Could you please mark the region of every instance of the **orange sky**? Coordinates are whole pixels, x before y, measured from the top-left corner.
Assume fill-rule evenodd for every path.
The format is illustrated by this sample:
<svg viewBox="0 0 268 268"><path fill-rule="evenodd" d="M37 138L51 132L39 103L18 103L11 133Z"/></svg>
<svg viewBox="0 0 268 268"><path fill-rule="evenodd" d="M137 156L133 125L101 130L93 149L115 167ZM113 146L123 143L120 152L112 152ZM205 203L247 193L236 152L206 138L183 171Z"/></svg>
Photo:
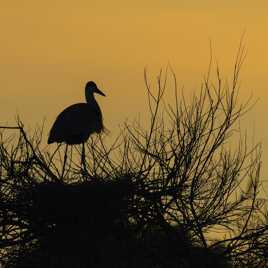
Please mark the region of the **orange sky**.
<svg viewBox="0 0 268 268"><path fill-rule="evenodd" d="M0 123L12 125L16 114L19 114L28 127L33 127L45 118L48 129L57 115L66 105L84 100L84 85L87 80L94 80L107 95L107 98L98 98L104 113L105 124L110 131L116 131L126 118L133 118L138 114L142 114L146 103L143 79L143 70L146 65L152 77L156 76L159 69L170 63L174 68L180 86L184 86L186 92L198 89L202 78L207 69L209 58L209 44L212 40L214 54L225 76L231 75L235 55L241 35L246 31L245 42L248 51L246 61L242 71L241 99L244 99L252 93L254 98L260 100L247 117L246 125L250 135L254 129L256 141L261 140L263 144L263 178L268 178L268 169L264 166L268 159L268 128L265 119L267 108L268 49L268 1L229 0L217 2L206 0L201 1L195 0L182 1L172 0L123 1L59 0L41 1L31 0L3 1L0 10L0 87L1 92L0 105Z"/></svg>

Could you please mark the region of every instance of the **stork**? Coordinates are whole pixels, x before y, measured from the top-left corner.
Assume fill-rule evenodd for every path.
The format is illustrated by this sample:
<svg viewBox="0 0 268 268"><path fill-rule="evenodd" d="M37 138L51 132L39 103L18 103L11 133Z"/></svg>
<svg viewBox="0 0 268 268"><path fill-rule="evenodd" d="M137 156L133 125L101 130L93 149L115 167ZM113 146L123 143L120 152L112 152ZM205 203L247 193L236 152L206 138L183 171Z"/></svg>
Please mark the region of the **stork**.
<svg viewBox="0 0 268 268"><path fill-rule="evenodd" d="M104 130L103 119L101 110L94 96L94 92L95 93L105 96L105 95L97 86L94 81L90 81L86 83L85 89L85 93L86 103L77 103L70 106L63 110L57 117L50 131L48 140L48 144L55 143L66 143L66 147L64 165L66 161L66 156L68 145L82 144L82 157L81 159L82 163L85 163L85 148L84 144L88 139L91 134L95 133L99 133Z"/></svg>

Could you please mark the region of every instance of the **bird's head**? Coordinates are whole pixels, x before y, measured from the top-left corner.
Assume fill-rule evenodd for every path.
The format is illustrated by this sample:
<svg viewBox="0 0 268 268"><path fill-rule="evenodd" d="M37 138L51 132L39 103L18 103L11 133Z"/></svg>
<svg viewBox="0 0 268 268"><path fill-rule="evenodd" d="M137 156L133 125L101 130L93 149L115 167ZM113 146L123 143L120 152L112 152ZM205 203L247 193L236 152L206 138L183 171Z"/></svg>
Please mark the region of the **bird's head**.
<svg viewBox="0 0 268 268"><path fill-rule="evenodd" d="M97 86L95 82L91 81L90 81L88 82L87 83L85 88L86 94L87 96L87 94L91 94L95 93L99 94L103 96L105 96L105 95Z"/></svg>

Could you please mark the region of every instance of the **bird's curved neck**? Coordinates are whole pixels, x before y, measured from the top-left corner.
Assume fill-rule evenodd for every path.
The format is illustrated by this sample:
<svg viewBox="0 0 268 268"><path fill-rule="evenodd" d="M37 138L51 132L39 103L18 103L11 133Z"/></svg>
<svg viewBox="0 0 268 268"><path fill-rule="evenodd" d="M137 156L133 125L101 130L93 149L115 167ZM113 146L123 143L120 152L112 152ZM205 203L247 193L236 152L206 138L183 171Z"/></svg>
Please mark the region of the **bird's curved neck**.
<svg viewBox="0 0 268 268"><path fill-rule="evenodd" d="M95 97L94 99L94 94L93 93L89 93L87 90L85 93L86 100L88 104L89 103L96 102Z"/></svg>

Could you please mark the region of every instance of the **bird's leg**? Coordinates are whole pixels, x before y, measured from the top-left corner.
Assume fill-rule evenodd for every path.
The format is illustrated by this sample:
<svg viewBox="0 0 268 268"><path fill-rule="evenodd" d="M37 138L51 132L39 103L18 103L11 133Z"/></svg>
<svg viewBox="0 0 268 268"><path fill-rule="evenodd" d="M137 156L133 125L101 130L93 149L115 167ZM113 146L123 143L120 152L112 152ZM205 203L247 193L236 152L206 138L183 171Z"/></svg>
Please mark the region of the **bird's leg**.
<svg viewBox="0 0 268 268"><path fill-rule="evenodd" d="M67 160L67 156L68 144L66 144L64 156L63 166L62 169L62 173L61 178L63 179L65 168L65 167Z"/></svg>
<svg viewBox="0 0 268 268"><path fill-rule="evenodd" d="M86 166L85 151L85 145L83 141L82 145L82 149L81 162L81 168L86 174L87 172Z"/></svg>

